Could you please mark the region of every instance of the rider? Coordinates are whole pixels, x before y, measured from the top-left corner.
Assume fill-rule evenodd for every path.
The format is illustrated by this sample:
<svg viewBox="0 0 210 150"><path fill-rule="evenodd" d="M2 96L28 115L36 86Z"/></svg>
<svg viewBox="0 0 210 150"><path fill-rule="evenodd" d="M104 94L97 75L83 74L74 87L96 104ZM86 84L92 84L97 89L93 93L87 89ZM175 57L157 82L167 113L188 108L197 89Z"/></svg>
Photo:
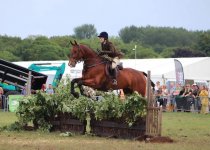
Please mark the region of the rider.
<svg viewBox="0 0 210 150"><path fill-rule="evenodd" d="M113 85L117 85L116 74L116 68L119 64L120 62L119 58L122 57L122 53L120 53L108 39L108 33L106 32L101 32L98 36L100 40L101 46L102 51L100 51L99 55L107 56L110 58L108 58L112 63L111 67L112 71L111 71L113 76L113 80L112 81Z"/></svg>

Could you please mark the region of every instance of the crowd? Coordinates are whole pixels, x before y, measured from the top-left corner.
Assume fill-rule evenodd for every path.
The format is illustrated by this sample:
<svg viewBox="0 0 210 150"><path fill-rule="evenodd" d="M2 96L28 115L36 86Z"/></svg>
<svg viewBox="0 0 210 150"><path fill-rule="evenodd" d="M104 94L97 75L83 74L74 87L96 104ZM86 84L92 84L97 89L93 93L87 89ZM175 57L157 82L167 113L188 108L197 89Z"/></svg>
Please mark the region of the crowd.
<svg viewBox="0 0 210 150"><path fill-rule="evenodd" d="M183 86L180 84L175 84L174 82L170 82L170 85L166 86L165 84L161 85L159 81L156 82L155 91L155 96L156 104L163 107L163 110L176 111L174 110L192 111L196 111L199 113L208 114L209 112L210 107L209 96L209 90L206 85L199 85L195 84L195 83L191 85L187 83L187 84Z"/></svg>

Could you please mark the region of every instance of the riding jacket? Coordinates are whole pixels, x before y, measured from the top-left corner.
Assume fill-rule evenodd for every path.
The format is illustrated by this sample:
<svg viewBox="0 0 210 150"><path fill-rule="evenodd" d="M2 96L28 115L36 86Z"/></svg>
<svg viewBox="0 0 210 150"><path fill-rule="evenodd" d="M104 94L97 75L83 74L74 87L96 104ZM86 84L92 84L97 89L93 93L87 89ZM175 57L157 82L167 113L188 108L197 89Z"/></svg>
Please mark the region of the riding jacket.
<svg viewBox="0 0 210 150"><path fill-rule="evenodd" d="M102 43L101 45L102 51L101 50L100 55L105 55L106 53L109 57L113 58L118 57L120 58L124 55L116 49L112 43L107 40L106 43Z"/></svg>

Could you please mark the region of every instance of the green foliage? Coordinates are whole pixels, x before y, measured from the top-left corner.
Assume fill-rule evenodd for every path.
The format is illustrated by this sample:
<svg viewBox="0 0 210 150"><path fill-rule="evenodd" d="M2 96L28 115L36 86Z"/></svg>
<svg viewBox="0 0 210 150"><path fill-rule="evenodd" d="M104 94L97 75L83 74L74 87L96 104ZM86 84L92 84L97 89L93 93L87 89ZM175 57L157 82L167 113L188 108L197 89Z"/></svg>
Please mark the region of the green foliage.
<svg viewBox="0 0 210 150"><path fill-rule="evenodd" d="M169 46L173 46L177 45L182 46L191 45L196 40L197 34L196 32L194 33L186 30L182 28L178 28L162 27L150 27L152 26L143 27L129 26L131 27L126 27L122 29L121 29L119 34L122 39L125 43L128 43L132 41L141 42L148 45L155 45L157 44Z"/></svg>
<svg viewBox="0 0 210 150"><path fill-rule="evenodd" d="M0 58L5 60L12 61L20 61L21 59L20 58L16 56L12 53L8 51L1 51L1 53Z"/></svg>
<svg viewBox="0 0 210 150"><path fill-rule="evenodd" d="M147 102L145 98L140 95L136 93L133 94L129 96L128 95L124 103L123 108L123 118L125 118L126 122L128 122L130 124L134 123L138 118L144 116L146 114L146 110Z"/></svg>
<svg viewBox="0 0 210 150"><path fill-rule="evenodd" d="M49 130L51 126L49 123L50 119L56 115L58 103L54 101L50 98L50 95L48 95L40 91L35 95L33 95L25 97L22 101L20 101L19 107L17 111L17 115L19 118L20 123L23 125L33 122L35 128L39 128L41 130L45 131Z"/></svg>
<svg viewBox="0 0 210 150"><path fill-rule="evenodd" d="M86 97L82 96L78 99L75 99L70 102L69 108L65 110L64 108L63 110L64 112L68 112L72 114L72 116L74 116L80 120L82 121L86 120L87 115L86 113L91 110L92 110L93 102L92 100Z"/></svg>
<svg viewBox="0 0 210 150"><path fill-rule="evenodd" d="M199 40L197 44L197 48L202 52L208 55L209 57L210 55L210 31L203 33L199 36Z"/></svg>
<svg viewBox="0 0 210 150"><path fill-rule="evenodd" d="M120 100L116 95L112 94L104 94L103 97L104 99L100 101L96 101L94 105L94 115L97 120L102 120L102 119L106 120L110 119L114 119L122 117L122 104Z"/></svg>
<svg viewBox="0 0 210 150"><path fill-rule="evenodd" d="M174 53L175 54L171 55L172 58L185 57L205 57L206 56L203 52L195 51L191 49L187 48L175 48L177 49L173 49Z"/></svg>
<svg viewBox="0 0 210 150"><path fill-rule="evenodd" d="M192 53L184 53L187 54L183 56L175 55L178 57L194 57L195 55L202 56L209 56L209 35L210 31L188 31L182 28L158 27L150 27L152 26L143 27L130 26L121 29L118 37L109 37L110 41L113 42L117 49L121 50L125 54L123 58L130 58L134 59L134 53L133 49L135 45L137 45L136 58L145 58L168 57L173 57L174 51L169 51L166 49L181 48L186 47L189 49L195 51ZM17 37L0 36L0 50L1 54L0 58L10 61L21 61L44 60L66 60L69 53L69 49L71 49L70 40L75 40L79 43L85 44L95 50L101 48L99 40L97 36L97 32L94 25L89 24L85 24L75 28L75 35L55 36L49 38L44 36L30 36L24 39Z"/></svg>
<svg viewBox="0 0 210 150"><path fill-rule="evenodd" d="M37 37L34 39L29 39L24 42L24 46L19 47L18 50L21 55L23 60L27 61L38 60L58 60L62 59L67 58L66 55L67 55L60 46L55 43L51 42L47 37L39 36L41 37Z"/></svg>
<svg viewBox="0 0 210 150"><path fill-rule="evenodd" d="M65 113L66 112L70 113L73 117L80 119L81 121L86 119L86 111L91 109L93 105L91 100L85 97L81 97L80 99L76 99L71 95L69 91L70 87L70 81L68 78L66 82L62 81L59 85L55 90L55 94L47 94L40 91L37 92L37 94L28 96L21 100L17 111L17 115L19 119L20 124L25 125L32 122L35 128L37 128L42 131L48 131L52 128L51 122L55 117L61 114L61 112Z"/></svg>
<svg viewBox="0 0 210 150"><path fill-rule="evenodd" d="M128 96L127 96L125 101L122 102L116 95L112 94L107 94L103 95L104 99L100 101L95 102L94 105L94 115L97 120L120 120L129 124L130 125L131 125L139 118L145 116L146 112L146 107L147 103L145 98L144 98L140 95L136 93L133 94Z"/></svg>

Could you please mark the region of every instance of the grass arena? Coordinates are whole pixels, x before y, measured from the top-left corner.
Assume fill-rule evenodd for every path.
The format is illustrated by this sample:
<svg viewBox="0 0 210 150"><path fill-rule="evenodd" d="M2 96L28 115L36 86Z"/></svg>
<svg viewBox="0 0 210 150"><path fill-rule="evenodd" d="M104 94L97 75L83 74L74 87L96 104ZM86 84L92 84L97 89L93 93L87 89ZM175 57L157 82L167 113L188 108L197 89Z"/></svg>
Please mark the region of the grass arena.
<svg viewBox="0 0 210 150"><path fill-rule="evenodd" d="M210 145L210 114L206 115L194 113L186 112L164 112L162 118L162 136L170 137L174 141L170 143L158 142L152 142L152 141L148 143L144 141L118 139L98 137L86 134L84 135L75 135L67 136L63 135L59 132L53 132L49 133L36 131L0 131L0 149L3 150L14 149L29 150L40 149L38 150L46 149L50 150L65 149L70 149L75 150L79 149L90 150L94 150L99 149L103 150L112 149L116 150L129 149L133 150L142 149L152 150L153 149L160 150L165 149L178 150L196 150L200 149L204 150L208 150ZM9 112L0 112L0 126L1 128L6 125L9 125L17 120L15 113Z"/></svg>

